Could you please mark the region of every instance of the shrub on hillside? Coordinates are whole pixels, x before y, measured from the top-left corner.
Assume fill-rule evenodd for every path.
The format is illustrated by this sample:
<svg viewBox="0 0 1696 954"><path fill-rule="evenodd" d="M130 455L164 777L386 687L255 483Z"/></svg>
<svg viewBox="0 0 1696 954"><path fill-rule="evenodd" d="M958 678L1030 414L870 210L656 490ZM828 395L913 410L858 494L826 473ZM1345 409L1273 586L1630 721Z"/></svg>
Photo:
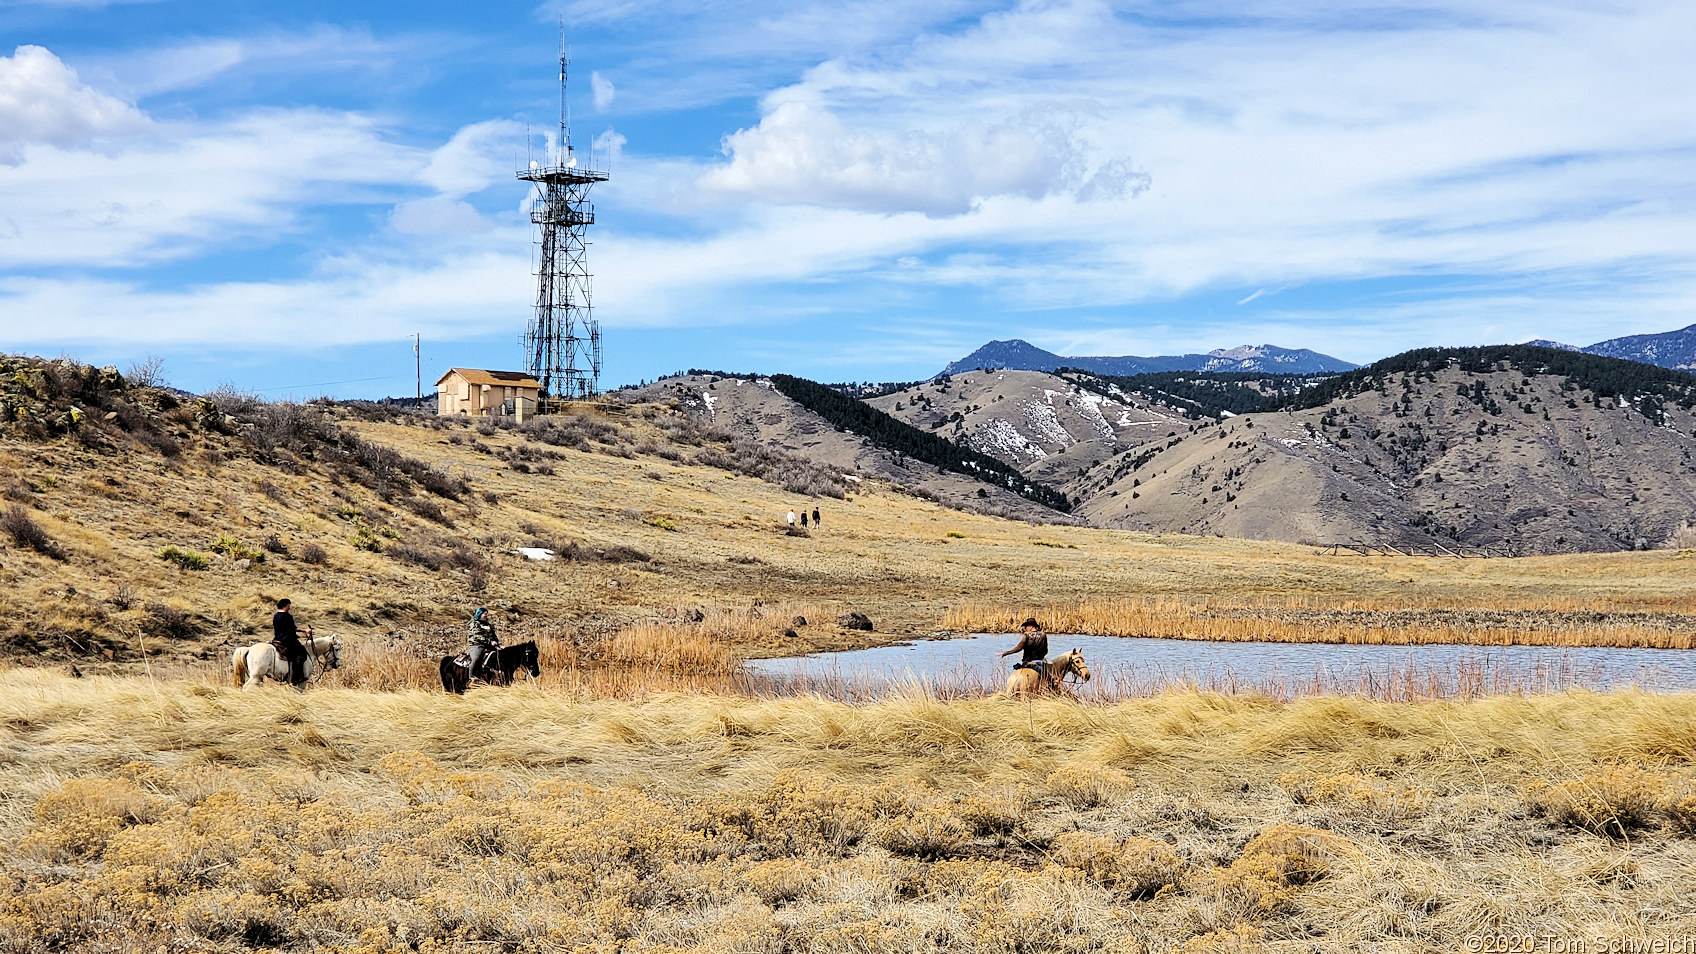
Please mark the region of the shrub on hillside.
<svg viewBox="0 0 1696 954"><path fill-rule="evenodd" d="M745 439L737 439L726 451L716 447L706 447L694 456L695 463L757 478L780 486L787 491L812 496L827 496L842 500L846 494L845 483L840 472Z"/></svg>
<svg viewBox="0 0 1696 954"><path fill-rule="evenodd" d="M308 543L301 548L300 558L302 562L313 565L322 565L326 563L327 557L325 550L319 545L315 543Z"/></svg>
<svg viewBox="0 0 1696 954"><path fill-rule="evenodd" d="M11 505L0 516L0 530L4 530L18 547L30 549L55 559L64 559L65 555L62 549L30 515L26 509L19 505Z"/></svg>
<svg viewBox="0 0 1696 954"><path fill-rule="evenodd" d="M539 539L534 544L554 551L557 558L566 562L605 563L617 564L626 563L643 563L650 562L652 558L649 554L631 547L620 544L605 548L590 548L584 547L574 541L561 545L554 541Z"/></svg>
<svg viewBox="0 0 1696 954"><path fill-rule="evenodd" d="M151 634L173 639L189 639L199 634L200 627L194 618L179 608L160 602L151 602L145 607L147 630Z"/></svg>
<svg viewBox="0 0 1696 954"><path fill-rule="evenodd" d="M349 537L349 542L357 549L364 550L375 553L383 552L384 545L370 527L362 522L356 524L353 534Z"/></svg>
<svg viewBox="0 0 1696 954"><path fill-rule="evenodd" d="M171 545L165 547L158 551L157 556L176 565L183 570L205 570L211 566L211 557L205 554Z"/></svg>
<svg viewBox="0 0 1696 954"><path fill-rule="evenodd" d="M233 560L248 560L254 562L263 562L267 556L263 550L246 545L233 535L229 534L221 534L208 548L213 552L222 554Z"/></svg>
<svg viewBox="0 0 1696 954"><path fill-rule="evenodd" d="M179 456L182 452L181 444L174 438L167 434L151 429L139 429L133 433L137 440L157 451L166 458L174 458Z"/></svg>
<svg viewBox="0 0 1696 954"><path fill-rule="evenodd" d="M433 571L442 569L449 562L443 553L403 544L387 548L388 555L398 561L424 567Z"/></svg>
<svg viewBox="0 0 1696 954"><path fill-rule="evenodd" d="M406 497L399 501L402 506L419 516L448 527L453 527L454 523L443 510L441 506L434 501L426 498L412 497Z"/></svg>
<svg viewBox="0 0 1696 954"><path fill-rule="evenodd" d="M453 566L460 569L475 570L484 570L488 564L487 558L473 548L461 541L455 541L450 545L447 555L448 562Z"/></svg>

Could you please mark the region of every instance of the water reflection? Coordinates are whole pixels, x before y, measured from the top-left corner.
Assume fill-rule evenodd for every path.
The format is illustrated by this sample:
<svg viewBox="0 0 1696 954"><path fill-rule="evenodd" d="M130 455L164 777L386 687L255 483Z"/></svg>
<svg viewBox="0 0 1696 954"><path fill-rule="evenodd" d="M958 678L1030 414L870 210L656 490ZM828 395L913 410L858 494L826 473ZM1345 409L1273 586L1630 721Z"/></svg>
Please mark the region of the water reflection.
<svg viewBox="0 0 1696 954"><path fill-rule="evenodd" d="M1280 699L1328 692L1392 700L1562 691L1573 687L1602 690L1633 686L1656 692L1696 691L1696 651L1644 649L1513 646L1429 645L1411 646L1230 642L1050 635L1054 655L1076 647L1082 651L1096 678L1077 689L1081 698L1109 699L1145 695L1178 685L1227 692L1258 692ZM1018 636L979 635L971 637L810 656L748 661L749 673L779 692L814 691L842 699L873 698L902 683L921 685L942 695L975 695L1003 688L1011 660L997 660L995 653L1014 645Z"/></svg>

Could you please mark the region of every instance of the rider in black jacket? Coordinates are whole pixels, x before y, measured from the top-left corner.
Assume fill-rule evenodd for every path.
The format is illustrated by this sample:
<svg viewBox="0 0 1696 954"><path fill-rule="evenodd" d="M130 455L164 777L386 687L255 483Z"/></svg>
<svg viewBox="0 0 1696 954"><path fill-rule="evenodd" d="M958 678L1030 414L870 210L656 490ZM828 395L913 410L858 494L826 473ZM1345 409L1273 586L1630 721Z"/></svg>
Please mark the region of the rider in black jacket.
<svg viewBox="0 0 1696 954"><path fill-rule="evenodd" d="M1030 668L1035 670L1041 675L1046 675L1047 668L1046 657L1048 650L1048 639L1037 620L1029 617L1021 626L1023 635L1019 643L1013 649L997 654L1002 657L1017 653L1022 653L1021 661L1013 668Z"/></svg>
<svg viewBox="0 0 1696 954"><path fill-rule="evenodd" d="M277 609L272 621L274 634L272 642L290 665L290 683L299 686L306 682L305 664L309 654L299 637L297 626L291 612L291 600L285 598L278 600ZM309 626L306 633L311 636L312 630Z"/></svg>

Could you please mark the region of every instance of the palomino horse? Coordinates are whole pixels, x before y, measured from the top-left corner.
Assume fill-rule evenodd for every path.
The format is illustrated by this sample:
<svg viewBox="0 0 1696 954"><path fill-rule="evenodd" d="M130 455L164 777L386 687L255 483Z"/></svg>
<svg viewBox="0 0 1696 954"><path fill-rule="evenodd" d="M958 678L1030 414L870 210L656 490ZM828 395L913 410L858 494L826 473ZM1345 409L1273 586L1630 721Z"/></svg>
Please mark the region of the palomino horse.
<svg viewBox="0 0 1696 954"><path fill-rule="evenodd" d="M1074 649L1047 662L1046 677L1029 668L1020 668L1011 673L1006 684L1006 695L1016 697L1021 695L1052 694L1062 695L1075 701L1076 697L1072 690L1063 683L1067 675L1075 675L1085 682L1089 681L1091 675L1080 650Z"/></svg>
<svg viewBox="0 0 1696 954"><path fill-rule="evenodd" d="M509 685L520 668L526 670L531 677L538 677L540 673L538 648L534 640L499 649L493 658L486 661L481 668L485 683L489 685ZM468 667L455 656L443 656L440 662L440 672L444 690L461 695L469 687L471 679Z"/></svg>
<svg viewBox="0 0 1696 954"><path fill-rule="evenodd" d="M236 685L245 689L255 687L268 678L280 682L287 683L290 675L289 665L271 642L261 642L248 647L235 650L232 656L233 673ZM302 645L308 650L308 657L304 665L305 676L309 680L315 672L339 668L340 640L335 635L301 639Z"/></svg>

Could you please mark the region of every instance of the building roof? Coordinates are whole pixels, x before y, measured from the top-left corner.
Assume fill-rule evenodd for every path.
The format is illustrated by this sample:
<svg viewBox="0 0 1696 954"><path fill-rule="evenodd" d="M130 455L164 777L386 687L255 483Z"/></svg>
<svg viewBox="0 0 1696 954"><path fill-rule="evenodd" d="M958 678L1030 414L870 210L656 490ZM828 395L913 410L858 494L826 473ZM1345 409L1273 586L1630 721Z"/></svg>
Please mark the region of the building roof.
<svg viewBox="0 0 1696 954"><path fill-rule="evenodd" d="M472 385L506 386L522 388L540 388L540 382L527 372L460 368L454 367L435 382L438 387L455 373Z"/></svg>

